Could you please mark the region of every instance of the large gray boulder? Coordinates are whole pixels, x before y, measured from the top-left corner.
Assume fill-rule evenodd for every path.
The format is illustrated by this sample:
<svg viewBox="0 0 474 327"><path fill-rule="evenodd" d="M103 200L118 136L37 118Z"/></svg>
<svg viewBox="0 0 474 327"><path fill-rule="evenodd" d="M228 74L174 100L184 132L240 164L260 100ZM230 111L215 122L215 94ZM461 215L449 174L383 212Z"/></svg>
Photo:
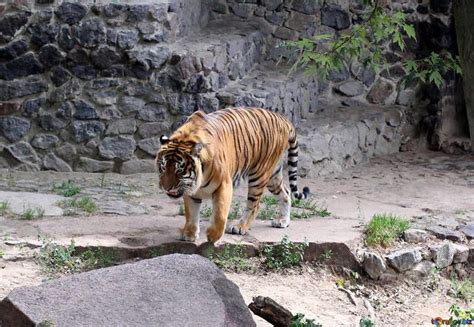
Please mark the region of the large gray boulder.
<svg viewBox="0 0 474 327"><path fill-rule="evenodd" d="M223 273L210 261L198 255L173 254L152 259L74 275L47 282L39 286L14 289L0 304L0 325L4 327L17 326L32 326L48 320L56 326L252 326L256 325L236 285L227 279Z"/></svg>

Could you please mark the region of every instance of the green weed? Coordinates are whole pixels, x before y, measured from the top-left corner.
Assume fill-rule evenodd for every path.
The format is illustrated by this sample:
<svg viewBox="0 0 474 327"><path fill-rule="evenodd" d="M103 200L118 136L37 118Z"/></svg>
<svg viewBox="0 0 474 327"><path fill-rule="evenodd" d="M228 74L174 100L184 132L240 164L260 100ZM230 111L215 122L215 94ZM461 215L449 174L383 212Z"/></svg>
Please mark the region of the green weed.
<svg viewBox="0 0 474 327"><path fill-rule="evenodd" d="M212 215L212 208L206 205L205 205L201 208L200 213L200 217L205 218L203 219L208 220Z"/></svg>
<svg viewBox="0 0 474 327"><path fill-rule="evenodd" d="M5 200L6 201L1 201L0 204L0 215L4 215L5 214L9 211L10 207L10 205L9 201Z"/></svg>
<svg viewBox="0 0 474 327"><path fill-rule="evenodd" d="M59 204L64 208L77 208L82 210L87 213L91 214L97 211L97 205L95 201L90 197L89 196L85 196L85 197L64 200Z"/></svg>
<svg viewBox="0 0 474 327"><path fill-rule="evenodd" d="M327 210L327 208L319 205L317 202L309 200L292 199L292 207L294 208L303 209L298 211L294 210L290 213L292 219L306 219L314 216L325 217L330 216L331 212Z"/></svg>
<svg viewBox="0 0 474 327"><path fill-rule="evenodd" d="M117 263L119 259L116 252L109 250L105 250L101 248L91 250L87 250L81 253L79 257L82 261L81 270L89 270L93 269L109 267Z"/></svg>
<svg viewBox="0 0 474 327"><path fill-rule="evenodd" d="M57 193L66 197L72 197L80 193L82 189L73 181L69 180L65 182L58 186L55 186L54 189Z"/></svg>
<svg viewBox="0 0 474 327"><path fill-rule="evenodd" d="M359 327L374 327L376 326L374 322L373 322L368 318L361 318L359 322Z"/></svg>
<svg viewBox="0 0 474 327"><path fill-rule="evenodd" d="M234 220L238 219L241 215L242 214L240 206L241 205L239 201L238 201L234 203L228 216L228 220Z"/></svg>
<svg viewBox="0 0 474 327"><path fill-rule="evenodd" d="M371 220L368 224L366 228L366 241L369 246L377 246L388 247L392 245L396 239L402 235L405 230L409 229L410 225L409 221L403 218L390 214L375 214Z"/></svg>
<svg viewBox="0 0 474 327"><path fill-rule="evenodd" d="M322 325L317 323L316 323L314 319L311 319L305 318L305 315L300 313L297 313L297 314L293 316L291 320L290 327L322 327Z"/></svg>
<svg viewBox="0 0 474 327"><path fill-rule="evenodd" d="M249 270L251 267L250 262L244 250L243 246L238 244L236 245L225 244L222 251L220 252L211 251L209 255L209 259L215 263L219 268L226 271L230 271L239 272Z"/></svg>
<svg viewBox="0 0 474 327"><path fill-rule="evenodd" d="M288 236L285 235L279 243L274 245L263 247L263 254L264 260L263 264L267 269L274 270L279 270L292 267L299 266L303 262L303 258L304 252L308 245L307 242L299 244L293 242L289 240Z"/></svg>
<svg viewBox="0 0 474 327"><path fill-rule="evenodd" d="M28 220L39 219L44 217L45 210L43 208L37 207L35 208L28 208L24 209L24 210L20 216L21 219Z"/></svg>
<svg viewBox="0 0 474 327"><path fill-rule="evenodd" d="M4 258L2 257L6 254L5 253L1 248L0 251L0 258Z"/></svg>
<svg viewBox="0 0 474 327"><path fill-rule="evenodd" d="M327 249L323 251L323 252L320 256L320 261L323 262L329 261L333 256L333 253L331 249Z"/></svg>
<svg viewBox="0 0 474 327"><path fill-rule="evenodd" d="M453 296L453 297L462 299L468 303L472 301L474 298L474 287L472 283L471 279L466 279L462 281L459 281L456 276L452 274L450 279L451 281L451 288L449 293Z"/></svg>
<svg viewBox="0 0 474 327"><path fill-rule="evenodd" d="M185 214L185 209L183 204L182 203L179 207L178 211L178 215L184 216Z"/></svg>
<svg viewBox="0 0 474 327"><path fill-rule="evenodd" d="M457 305L453 304L450 308L449 311L452 315L449 320L450 320L450 326L461 326L463 325L462 321L465 320L469 320L473 321L474 319L474 309L468 309L466 310L461 308Z"/></svg>

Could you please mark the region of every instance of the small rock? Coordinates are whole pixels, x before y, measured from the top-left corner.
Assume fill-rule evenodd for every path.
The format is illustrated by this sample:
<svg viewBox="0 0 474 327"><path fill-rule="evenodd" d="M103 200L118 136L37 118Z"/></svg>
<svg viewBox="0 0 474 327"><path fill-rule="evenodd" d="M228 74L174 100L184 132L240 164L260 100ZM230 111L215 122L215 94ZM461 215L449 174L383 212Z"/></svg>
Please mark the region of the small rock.
<svg viewBox="0 0 474 327"><path fill-rule="evenodd" d="M59 147L55 150L57 155L61 158L66 161L71 162L75 161L77 154L76 148L71 144L67 143Z"/></svg>
<svg viewBox="0 0 474 327"><path fill-rule="evenodd" d="M155 161L153 160L132 160L124 162L123 163L120 169L120 173L123 174L150 173L154 173L156 172L156 168Z"/></svg>
<svg viewBox="0 0 474 327"><path fill-rule="evenodd" d="M92 139L100 135L104 132L105 128L104 122L96 121L73 121L73 130L75 141L79 143Z"/></svg>
<svg viewBox="0 0 474 327"><path fill-rule="evenodd" d="M367 95L367 99L370 103L375 104L385 104L387 99L391 96L394 90L394 88L393 84L383 79L379 79L374 85Z"/></svg>
<svg viewBox="0 0 474 327"><path fill-rule="evenodd" d="M35 164L39 162L40 161L35 151L31 146L29 143L21 141L17 143L8 145L6 146L4 151L6 151L10 153L15 159L22 163L31 164Z"/></svg>
<svg viewBox="0 0 474 327"><path fill-rule="evenodd" d="M447 267L451 265L453 261L455 252L456 251L454 247L451 243L447 242L442 245L430 247L432 254L433 259L437 267L441 269Z"/></svg>
<svg viewBox="0 0 474 327"><path fill-rule="evenodd" d="M451 230L447 228L439 226L430 226L426 228L426 230L437 237L437 238L442 240L447 239L453 241L458 241L458 242L463 240L463 236L460 232Z"/></svg>
<svg viewBox="0 0 474 327"><path fill-rule="evenodd" d="M424 260L419 263L411 270L407 272L407 274L416 277L425 277L430 276L435 265L432 261Z"/></svg>
<svg viewBox="0 0 474 327"><path fill-rule="evenodd" d="M48 149L56 146L59 142L59 138L56 136L52 134L36 134L32 140L31 143L35 148L43 149Z"/></svg>
<svg viewBox="0 0 474 327"><path fill-rule="evenodd" d="M167 122L156 122L154 123L145 123L141 125L140 126L138 130L139 135L144 138L149 138L153 136L161 135L165 135L169 133L170 131L170 127Z"/></svg>
<svg viewBox="0 0 474 327"><path fill-rule="evenodd" d="M262 0L262 5L265 6L268 11L273 11L277 9L283 2L283 0Z"/></svg>
<svg viewBox="0 0 474 327"><path fill-rule="evenodd" d="M116 136L114 137L106 137L99 146L99 152L102 157L108 159L114 159L127 160L132 157L136 147L136 143L132 136Z"/></svg>
<svg viewBox="0 0 474 327"><path fill-rule="evenodd" d="M336 90L340 93L347 96L351 97L361 95L364 91L364 87L362 83L357 81L350 81L342 84L336 87Z"/></svg>
<svg viewBox="0 0 474 327"><path fill-rule="evenodd" d="M113 170L114 166L114 162L110 161L102 161L91 159L86 157L82 157L79 159L79 163L77 168L79 171L95 173L100 172L110 172Z"/></svg>
<svg viewBox="0 0 474 327"><path fill-rule="evenodd" d="M70 80L71 76L71 74L66 70L62 67L58 66L54 67L50 70L50 76L51 80L54 84L54 85L58 87Z"/></svg>
<svg viewBox="0 0 474 327"><path fill-rule="evenodd" d="M294 0L292 4L292 8L297 11L301 12L305 14L312 15L316 14L320 10L321 6L319 1L309 0Z"/></svg>
<svg viewBox="0 0 474 327"><path fill-rule="evenodd" d="M9 40L11 38L15 35L18 30L28 22L28 18L32 13L25 11L20 11L15 13L3 14L0 18L0 33Z"/></svg>
<svg viewBox="0 0 474 327"><path fill-rule="evenodd" d="M166 108L162 105L158 103L149 103L144 106L144 108L139 111L137 117L139 119L150 122L162 121L165 119L166 115Z"/></svg>
<svg viewBox="0 0 474 327"><path fill-rule="evenodd" d="M48 153L44 158L43 160L43 164L44 168L60 172L71 172L72 170L70 166L64 161L56 156L52 153Z"/></svg>
<svg viewBox="0 0 474 327"><path fill-rule="evenodd" d="M91 55L91 59L94 64L95 65L99 68L101 69L105 69L119 62L120 58L120 56L116 51L114 48L106 46L101 46L96 50L92 51Z"/></svg>
<svg viewBox="0 0 474 327"><path fill-rule="evenodd" d="M0 60L4 61L11 60L18 57L22 55L26 52L28 51L28 45L27 40L23 39L19 39L11 42L5 46L4 47L0 47Z"/></svg>
<svg viewBox="0 0 474 327"><path fill-rule="evenodd" d="M285 40L296 40L298 37L298 33L286 27L279 26L274 32L273 35L278 38Z"/></svg>
<svg viewBox="0 0 474 327"><path fill-rule="evenodd" d="M321 11L321 24L331 27L337 30L347 29L350 25L350 19L348 13L337 6L330 5L322 8Z"/></svg>
<svg viewBox="0 0 474 327"><path fill-rule="evenodd" d="M35 77L31 77L31 78L19 80L9 81L0 81L0 101L7 101L12 99L43 92L48 90L48 83L43 79Z"/></svg>
<svg viewBox="0 0 474 327"><path fill-rule="evenodd" d="M145 139L139 141L137 146L148 154L152 156L155 156L161 145L160 141L160 137L155 137L151 138Z"/></svg>
<svg viewBox="0 0 474 327"><path fill-rule="evenodd" d="M411 243L419 243L424 242L426 241L428 237L428 233L426 231L418 229L409 229L404 232L403 236L405 241Z"/></svg>
<svg viewBox="0 0 474 327"><path fill-rule="evenodd" d="M59 25L55 24L45 24L41 22L29 25L27 30L31 35L31 42L36 45L41 47L42 46L49 43L55 43L57 37L59 33Z"/></svg>
<svg viewBox="0 0 474 327"><path fill-rule="evenodd" d="M136 120L134 119L120 119L118 120L112 121L108 126L107 130L106 131L106 135L110 136L114 136L124 134L134 134L137 129Z"/></svg>
<svg viewBox="0 0 474 327"><path fill-rule="evenodd" d="M30 52L26 54L16 58L4 64L0 64L0 79L9 80L13 80L19 78L42 73L44 69L42 64L41 64L33 53Z"/></svg>
<svg viewBox="0 0 474 327"><path fill-rule="evenodd" d="M82 100L77 100L73 102L75 108L75 112L73 116L74 118L82 120L91 120L98 119L99 117L95 109L91 105L86 102Z"/></svg>
<svg viewBox="0 0 474 327"><path fill-rule="evenodd" d="M230 6L232 12L237 16L243 18L248 18L250 17L257 6L253 4L241 3L232 3Z"/></svg>
<svg viewBox="0 0 474 327"><path fill-rule="evenodd" d="M57 118L56 118L49 114L45 114L47 115L41 115L39 119L39 123L42 128L46 131L57 131L62 129L66 126L65 122Z"/></svg>
<svg viewBox="0 0 474 327"><path fill-rule="evenodd" d="M453 263L463 263L468 261L469 253L469 247L465 246L466 245L453 244L455 251L453 259Z"/></svg>
<svg viewBox="0 0 474 327"><path fill-rule="evenodd" d="M419 248L414 248L410 249L405 249L397 251L386 256L386 258L391 266L399 272L403 272L410 269L422 260L421 252Z"/></svg>
<svg viewBox="0 0 474 327"><path fill-rule="evenodd" d="M474 224L467 224L469 225L464 225L459 228L459 232L460 231L469 239L474 239Z"/></svg>
<svg viewBox="0 0 474 327"><path fill-rule="evenodd" d="M8 139L9 141L14 142L18 141L24 137L29 131L31 127L31 124L29 120L23 118L13 117L4 117L0 119L0 129L4 137Z"/></svg>
<svg viewBox="0 0 474 327"><path fill-rule="evenodd" d="M107 39L107 30L105 24L102 20L96 18L82 21L80 25L76 31L76 36L78 43L82 46L86 48L92 48L102 44L106 43Z"/></svg>
<svg viewBox="0 0 474 327"><path fill-rule="evenodd" d="M381 275L385 272L387 267L386 266L384 259L378 255L374 253L369 252L365 252L363 258L363 262L362 264L364 269L370 277L371 278L375 280L379 279Z"/></svg>
<svg viewBox="0 0 474 327"><path fill-rule="evenodd" d="M86 15L87 11L87 7L79 3L65 2L58 6L55 12L58 17L68 25L72 25L76 24Z"/></svg>

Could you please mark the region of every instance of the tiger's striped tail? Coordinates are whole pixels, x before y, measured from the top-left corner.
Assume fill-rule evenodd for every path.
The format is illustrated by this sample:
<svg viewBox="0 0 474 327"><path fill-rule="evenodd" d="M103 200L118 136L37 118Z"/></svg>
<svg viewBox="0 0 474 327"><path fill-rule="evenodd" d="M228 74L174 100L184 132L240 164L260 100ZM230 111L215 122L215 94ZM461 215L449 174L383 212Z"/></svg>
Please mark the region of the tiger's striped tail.
<svg viewBox="0 0 474 327"><path fill-rule="evenodd" d="M289 142L288 159L289 177L289 181L291 193L294 198L299 199L306 199L309 195L310 191L308 187L304 187L302 192L298 192L297 177L298 154L299 148L295 130L293 129L290 135Z"/></svg>

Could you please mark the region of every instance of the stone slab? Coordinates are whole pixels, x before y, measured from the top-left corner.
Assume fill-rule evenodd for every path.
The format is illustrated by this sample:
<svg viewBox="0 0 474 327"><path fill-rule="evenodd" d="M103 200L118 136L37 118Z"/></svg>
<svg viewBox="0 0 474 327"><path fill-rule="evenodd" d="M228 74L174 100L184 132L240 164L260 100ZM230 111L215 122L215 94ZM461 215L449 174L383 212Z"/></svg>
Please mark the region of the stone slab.
<svg viewBox="0 0 474 327"><path fill-rule="evenodd" d="M7 201L9 204L9 211L15 214L20 215L29 208L33 209L36 208L40 208L44 209L44 216L59 216L63 214L63 210L58 206L58 202L65 199L63 196L52 194L39 193L27 192L16 192L0 191L0 202Z"/></svg>
<svg viewBox="0 0 474 327"><path fill-rule="evenodd" d="M253 319L240 293L238 286L228 280L218 268L208 260L200 256L175 254L157 258L79 274L62 278L34 287L15 288L0 304L0 316L4 327L35 324L47 321L57 326L214 326L255 326Z"/></svg>

